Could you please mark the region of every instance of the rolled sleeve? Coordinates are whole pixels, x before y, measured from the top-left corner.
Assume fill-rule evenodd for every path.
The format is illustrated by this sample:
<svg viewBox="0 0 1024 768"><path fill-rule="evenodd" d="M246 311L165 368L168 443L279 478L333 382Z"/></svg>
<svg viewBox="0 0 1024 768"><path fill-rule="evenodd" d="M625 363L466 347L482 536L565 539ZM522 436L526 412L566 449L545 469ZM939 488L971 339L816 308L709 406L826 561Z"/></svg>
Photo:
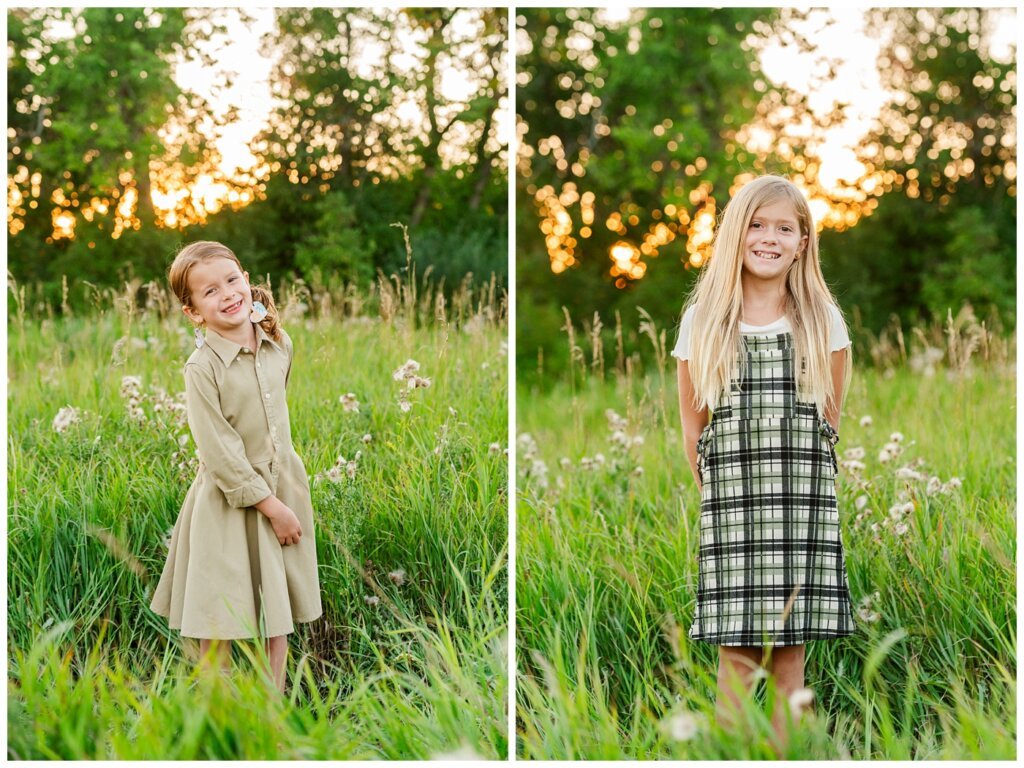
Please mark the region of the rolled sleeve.
<svg viewBox="0 0 1024 768"><path fill-rule="evenodd" d="M185 387L188 417L188 422L202 460L217 486L224 494L229 505L239 508L250 507L273 494L264 478L252 466L247 458L242 438L224 416L220 406L218 387L212 373L199 365L193 364L185 367Z"/></svg>

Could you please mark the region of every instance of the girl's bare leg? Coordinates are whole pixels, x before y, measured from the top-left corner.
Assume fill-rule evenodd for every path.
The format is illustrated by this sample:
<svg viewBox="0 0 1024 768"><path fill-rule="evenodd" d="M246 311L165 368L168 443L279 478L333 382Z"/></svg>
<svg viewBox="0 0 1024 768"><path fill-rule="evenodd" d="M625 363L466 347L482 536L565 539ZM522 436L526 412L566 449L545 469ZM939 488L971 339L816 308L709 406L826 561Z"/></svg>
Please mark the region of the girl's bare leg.
<svg viewBox="0 0 1024 768"><path fill-rule="evenodd" d="M288 645L288 639L287 635L281 635L275 637L267 638L266 643L266 649L270 664L270 668L271 674L276 686L281 693L284 693L286 676L285 674Z"/></svg>
<svg viewBox="0 0 1024 768"><path fill-rule="evenodd" d="M200 667L205 667L211 664L211 662L215 663L222 673L229 674L231 669L231 654L232 640L200 639ZM213 653L210 652L212 647Z"/></svg>
<svg viewBox="0 0 1024 768"><path fill-rule="evenodd" d="M788 726L790 701L790 696L796 691L804 687L805 644L797 646L777 647L771 651L770 670L775 680L776 700L772 716L772 724L778 741L777 746L780 753L784 752L788 743L789 730ZM799 719L793 715L794 723Z"/></svg>
<svg viewBox="0 0 1024 768"><path fill-rule="evenodd" d="M755 673L760 666L763 650L759 647L741 647L719 646L719 662L717 682L716 717L719 724L726 730L734 730L739 720L743 705L743 699L749 696L756 680Z"/></svg>

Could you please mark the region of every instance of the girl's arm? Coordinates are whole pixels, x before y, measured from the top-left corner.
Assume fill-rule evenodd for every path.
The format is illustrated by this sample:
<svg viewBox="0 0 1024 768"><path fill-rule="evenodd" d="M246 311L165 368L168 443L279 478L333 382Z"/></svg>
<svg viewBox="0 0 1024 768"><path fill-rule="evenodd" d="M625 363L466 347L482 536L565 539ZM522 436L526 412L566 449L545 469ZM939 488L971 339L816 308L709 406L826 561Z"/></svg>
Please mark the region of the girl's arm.
<svg viewBox="0 0 1024 768"><path fill-rule="evenodd" d="M693 387L688 368L688 361L677 360L677 377L681 423L683 431L685 452L693 475L697 483L698 490L701 490L701 483L697 469L697 460L696 445L701 432L708 423L708 411L707 406L697 411L693 406Z"/></svg>
<svg viewBox="0 0 1024 768"><path fill-rule="evenodd" d="M837 433L839 432L840 408L843 398L843 392L848 352L847 347L831 352L831 366L834 396L831 402L827 404L824 415Z"/></svg>
<svg viewBox="0 0 1024 768"><path fill-rule="evenodd" d="M271 489L263 478L251 465L246 455L242 438L226 419L221 410L219 391L212 374L200 365L192 364L185 367L185 386L188 421L202 461L231 506L239 508L254 506L272 495Z"/></svg>

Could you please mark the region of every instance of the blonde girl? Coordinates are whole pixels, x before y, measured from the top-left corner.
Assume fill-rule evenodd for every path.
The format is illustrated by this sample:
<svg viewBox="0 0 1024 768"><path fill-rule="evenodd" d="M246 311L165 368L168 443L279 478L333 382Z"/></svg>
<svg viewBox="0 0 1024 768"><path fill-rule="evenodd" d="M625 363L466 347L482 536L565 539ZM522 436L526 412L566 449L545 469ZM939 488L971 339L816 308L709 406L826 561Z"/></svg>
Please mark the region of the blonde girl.
<svg viewBox="0 0 1024 768"><path fill-rule="evenodd" d="M688 461L696 479L701 499L697 602L689 637L719 646L717 714L722 723L731 723L743 696L752 688L761 665L775 678L778 703L772 721L780 747L785 746L789 698L804 695L804 650L809 640L838 638L853 633L854 625L837 510L835 483L840 410L851 372L850 340L842 315L823 278L819 262L816 233L807 202L797 187L784 178L766 175L742 186L727 206L718 231L712 257L685 306L674 355L677 359L680 410Z"/></svg>
<svg viewBox="0 0 1024 768"><path fill-rule="evenodd" d="M264 636L273 679L279 690L284 691L287 638L295 623L314 621L321 613L313 514L306 470L292 446L285 390L290 374L294 346L280 325L270 290L251 286L239 260L229 248L217 242L201 241L189 244L178 253L169 270L169 282L195 332L196 348L184 366L188 422L200 456L199 468L175 524L164 569L150 605L153 611L168 618L170 627L199 640L203 658L213 647L223 666L230 667L231 640Z"/></svg>

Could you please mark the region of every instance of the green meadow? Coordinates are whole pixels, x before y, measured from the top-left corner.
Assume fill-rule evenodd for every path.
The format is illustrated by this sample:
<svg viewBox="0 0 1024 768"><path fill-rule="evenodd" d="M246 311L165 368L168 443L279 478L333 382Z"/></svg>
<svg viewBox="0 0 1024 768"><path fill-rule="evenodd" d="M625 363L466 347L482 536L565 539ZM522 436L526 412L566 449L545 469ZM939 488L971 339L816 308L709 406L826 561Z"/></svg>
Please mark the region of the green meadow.
<svg viewBox="0 0 1024 768"><path fill-rule="evenodd" d="M167 539L196 468L195 448L181 410L182 366L193 348L191 328L164 287L134 283L118 292L71 285L89 293L90 312L41 306L30 289L11 283L8 346L8 758L19 759L419 759L452 755L504 758L507 754L507 357L505 292L494 283L460 287L446 297L431 284L381 279L369 294L295 284L274 289L295 352L288 394L293 442L311 478L324 617L291 634L286 694L276 696L257 643L236 643L231 675L197 674L198 644L170 629L147 606L166 557ZM412 359L431 386L406 392L392 374Z"/></svg>
<svg viewBox="0 0 1024 768"><path fill-rule="evenodd" d="M792 759L1014 759L1016 755L1016 575L1015 338L992 334L965 311L944 326L904 333L895 327L854 347L855 369L840 423L838 498L858 630L847 639L809 644L805 680L815 699L792 733L785 757ZM769 714L775 692L770 680L761 683L734 732L723 731L714 720L716 648L687 640L695 602L699 499L683 448L675 381L675 360L666 355L666 332L645 321L639 329L654 365L605 353L598 340L571 335L563 346L570 374L548 388L520 388L517 397L517 754L528 759L759 759L771 757Z"/></svg>

